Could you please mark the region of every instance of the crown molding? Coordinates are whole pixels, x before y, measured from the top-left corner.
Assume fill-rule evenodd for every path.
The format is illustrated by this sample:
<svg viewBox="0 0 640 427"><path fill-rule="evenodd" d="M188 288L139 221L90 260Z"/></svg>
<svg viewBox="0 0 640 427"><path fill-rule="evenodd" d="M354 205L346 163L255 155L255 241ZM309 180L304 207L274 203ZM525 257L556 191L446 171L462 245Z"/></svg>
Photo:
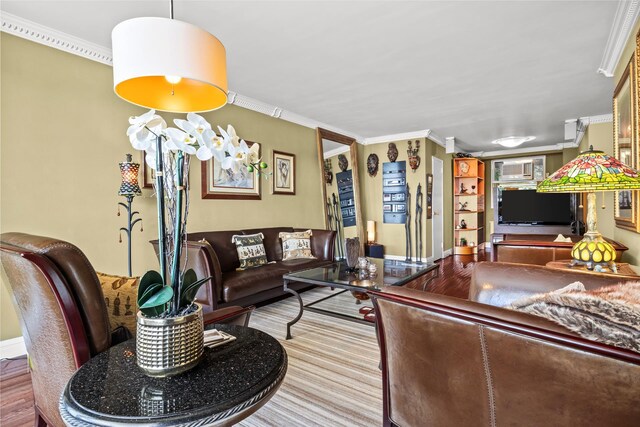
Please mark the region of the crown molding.
<svg viewBox="0 0 640 427"><path fill-rule="evenodd" d="M487 158L500 156L504 156L526 154L538 153L543 152L550 152L561 151L565 148L569 147L571 144L558 143L560 144L535 147L531 147L512 149L505 150L485 151L481 151L469 153L474 157L483 158Z"/></svg>
<svg viewBox="0 0 640 427"><path fill-rule="evenodd" d="M609 114L604 114L600 115L592 116L581 118L581 120L587 119L589 124L609 123L613 122L613 114L611 113L607 113Z"/></svg>
<svg viewBox="0 0 640 427"><path fill-rule="evenodd" d="M323 153L323 155L324 159L328 159L342 153L349 152L351 148L347 145L342 146L344 147L339 147L328 151Z"/></svg>
<svg viewBox="0 0 640 427"><path fill-rule="evenodd" d="M372 145L403 140L407 139L422 138L426 138L430 139L439 145L445 148L445 141L441 137L437 135L430 129L401 133L385 135L374 137L368 137L361 141L362 145Z"/></svg>
<svg viewBox="0 0 640 427"><path fill-rule="evenodd" d="M0 16L1 27L1 31L41 44L96 61L108 65L112 65L112 55L111 50L102 46L89 42L85 40L36 23L6 12L2 12Z"/></svg>
<svg viewBox="0 0 640 427"><path fill-rule="evenodd" d="M620 1L617 9L603 56L598 72L608 77L613 77L614 73L630 34L636 23L640 12L639 0L633 0L629 1Z"/></svg>

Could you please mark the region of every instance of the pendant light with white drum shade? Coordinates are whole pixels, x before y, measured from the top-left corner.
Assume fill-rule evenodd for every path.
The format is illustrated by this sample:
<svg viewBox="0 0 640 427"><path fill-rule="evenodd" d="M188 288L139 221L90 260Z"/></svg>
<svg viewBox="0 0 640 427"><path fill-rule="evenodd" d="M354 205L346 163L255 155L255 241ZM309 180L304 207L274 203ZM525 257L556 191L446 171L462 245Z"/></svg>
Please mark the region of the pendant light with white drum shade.
<svg viewBox="0 0 640 427"><path fill-rule="evenodd" d="M114 28L112 33L114 89L117 95L129 102L150 109L179 113L211 111L224 106L227 101L226 53L224 46L215 36L192 24L173 19L173 6L171 3L171 18L151 17L142 17L123 21Z"/></svg>

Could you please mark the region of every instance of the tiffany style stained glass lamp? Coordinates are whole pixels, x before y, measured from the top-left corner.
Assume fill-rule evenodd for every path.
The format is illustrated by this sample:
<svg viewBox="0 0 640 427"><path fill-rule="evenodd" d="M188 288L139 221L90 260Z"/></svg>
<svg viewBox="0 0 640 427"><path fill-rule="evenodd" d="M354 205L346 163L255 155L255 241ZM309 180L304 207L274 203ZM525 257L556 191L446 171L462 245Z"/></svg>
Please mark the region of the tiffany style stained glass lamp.
<svg viewBox="0 0 640 427"><path fill-rule="evenodd" d="M616 159L590 147L590 149L581 153L578 157L565 165L542 182L537 187L538 192L588 192L587 209L587 231L582 240L576 243L572 249L572 265L585 265L591 270L598 266L609 266L613 272L617 271L615 264L616 252L612 245L605 241L596 228L596 192L605 191L628 190L640 189L640 176L639 172Z"/></svg>

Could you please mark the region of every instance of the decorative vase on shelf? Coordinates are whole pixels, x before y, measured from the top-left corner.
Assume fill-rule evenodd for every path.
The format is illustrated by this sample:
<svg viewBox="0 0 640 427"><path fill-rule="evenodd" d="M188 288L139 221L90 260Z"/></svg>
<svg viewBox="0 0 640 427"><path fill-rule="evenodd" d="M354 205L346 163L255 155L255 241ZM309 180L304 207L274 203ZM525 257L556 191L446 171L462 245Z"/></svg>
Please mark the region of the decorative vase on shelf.
<svg viewBox="0 0 640 427"><path fill-rule="evenodd" d="M354 269L358 265L358 261L360 249L359 237L354 238L346 238L345 242L346 262L349 269Z"/></svg>
<svg viewBox="0 0 640 427"><path fill-rule="evenodd" d="M268 166L258 158L259 144L253 144L251 148L242 140L238 138L232 125L225 130L218 126L219 136L202 116L192 113L187 114L187 120L175 119L176 128L167 128L165 120L152 110L138 117L130 117L127 134L133 147L146 152L145 160L148 166L156 172L154 185L156 196L158 223L158 248L159 270L146 272L139 282L137 300L138 304L136 350L138 366L148 375L154 377L166 377L184 372L196 366L203 355L203 324L202 307L194 303L197 291L210 277L198 278L193 269L184 270L180 264L181 254L186 241L186 219L189 208L189 175L190 155L195 154L200 161L215 158L223 168L237 174L269 175L261 171Z"/></svg>

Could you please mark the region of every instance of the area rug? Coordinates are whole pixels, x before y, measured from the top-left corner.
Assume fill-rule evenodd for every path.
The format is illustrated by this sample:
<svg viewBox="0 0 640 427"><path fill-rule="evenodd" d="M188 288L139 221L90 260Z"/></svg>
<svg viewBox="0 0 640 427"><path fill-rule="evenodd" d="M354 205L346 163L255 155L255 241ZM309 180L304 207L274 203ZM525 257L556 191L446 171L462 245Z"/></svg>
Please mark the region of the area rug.
<svg viewBox="0 0 640 427"><path fill-rule="evenodd" d="M238 425L247 427L270 426L364 426L382 426L382 405L381 372L378 368L379 354L374 327L306 311L302 318L292 329L293 340L285 340L286 323L294 318L299 310L296 298L288 298L282 301L259 308L253 313L249 326L263 331L278 339L286 349L289 359L289 368L282 386L273 398L262 408ZM339 291L322 288L304 292L301 297L307 303Z"/></svg>

